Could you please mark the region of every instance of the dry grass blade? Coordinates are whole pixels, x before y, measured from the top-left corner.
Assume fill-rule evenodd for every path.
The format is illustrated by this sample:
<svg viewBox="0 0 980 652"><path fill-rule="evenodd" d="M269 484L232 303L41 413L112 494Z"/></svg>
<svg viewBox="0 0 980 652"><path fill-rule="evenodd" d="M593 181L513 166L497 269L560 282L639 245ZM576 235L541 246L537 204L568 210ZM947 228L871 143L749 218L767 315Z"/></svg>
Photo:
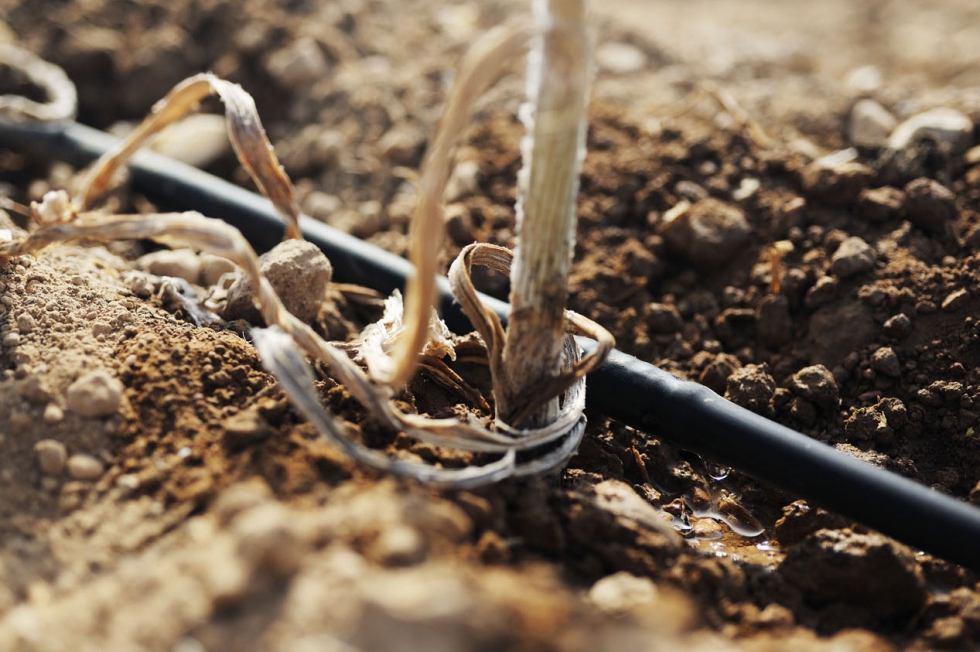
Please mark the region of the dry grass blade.
<svg viewBox="0 0 980 652"><path fill-rule="evenodd" d="M61 68L47 62L28 51L8 43L0 44L0 65L4 65L20 72L32 83L44 90L47 97L47 102L36 102L22 96L14 95L0 95L0 115L8 118L19 119L27 118L44 121L65 120L74 118L77 108L77 95L75 87Z"/></svg>
<svg viewBox="0 0 980 652"><path fill-rule="evenodd" d="M471 110L476 100L504 71L508 62L523 52L533 31L528 26L510 26L493 30L475 43L465 56L447 100L432 143L428 148L422 167L419 183L419 200L411 228L409 260L415 265L416 273L407 283L405 303L405 330L387 365L375 376L381 381L396 387L405 384L414 369L418 356L428 336L430 316L435 299L438 255L443 246L445 229L441 206L452 168L452 151L469 118Z"/></svg>
<svg viewBox="0 0 980 652"><path fill-rule="evenodd" d="M87 210L113 186L116 173L149 138L196 109L201 100L216 93L225 105L229 136L233 147L240 161L258 187L269 199L286 220L286 238L301 238L298 223L300 212L295 199L293 186L275 155L260 120L252 97L238 85L206 73L190 77L173 88L163 99L156 103L150 115L126 137L120 145L100 158L86 175L76 206L77 211Z"/></svg>

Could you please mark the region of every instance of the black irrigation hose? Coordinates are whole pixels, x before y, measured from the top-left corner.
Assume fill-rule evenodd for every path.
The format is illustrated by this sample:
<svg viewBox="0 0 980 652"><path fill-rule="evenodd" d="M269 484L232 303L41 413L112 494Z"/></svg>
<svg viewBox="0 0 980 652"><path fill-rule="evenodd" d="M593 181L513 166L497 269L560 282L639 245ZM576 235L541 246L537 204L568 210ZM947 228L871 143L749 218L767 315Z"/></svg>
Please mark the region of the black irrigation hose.
<svg viewBox="0 0 980 652"><path fill-rule="evenodd" d="M980 510L907 479L875 467L732 404L702 385L682 380L626 354L615 350L606 363L589 377L588 401L592 407L626 424L651 433L806 498L901 541L980 572ZM131 170L133 185L149 199L169 209L196 210L236 225L259 251L275 246L284 233L283 223L267 200L201 171L147 152L135 156ZM385 293L404 284L412 269L406 260L306 217L301 223L304 236L321 248L332 261L338 280L365 285ZM0 123L0 148L23 151L82 165L104 152L116 142L111 136L77 124ZM441 280L442 312L450 326L462 332L471 328L454 303L445 279ZM508 304L488 297L484 299L504 318L508 312ZM589 349L596 343L580 338L582 346Z"/></svg>

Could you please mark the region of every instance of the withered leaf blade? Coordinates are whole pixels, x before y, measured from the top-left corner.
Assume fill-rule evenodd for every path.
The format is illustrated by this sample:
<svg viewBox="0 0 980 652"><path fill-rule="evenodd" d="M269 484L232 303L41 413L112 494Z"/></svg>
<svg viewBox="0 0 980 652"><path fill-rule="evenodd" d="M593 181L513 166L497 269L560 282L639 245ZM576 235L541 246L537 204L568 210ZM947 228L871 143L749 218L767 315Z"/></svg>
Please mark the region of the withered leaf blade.
<svg viewBox="0 0 980 652"><path fill-rule="evenodd" d="M225 107L229 137L237 157L263 194L267 196L286 221L286 238L301 238L298 222L300 213L295 197L294 187L277 159L260 120L253 98L241 86L221 79L207 72L190 77L179 83L162 99L155 104L149 116L118 145L95 162L84 178L76 206L77 211L87 210L115 184L116 173L151 137L197 108L201 100L213 94L218 95Z"/></svg>

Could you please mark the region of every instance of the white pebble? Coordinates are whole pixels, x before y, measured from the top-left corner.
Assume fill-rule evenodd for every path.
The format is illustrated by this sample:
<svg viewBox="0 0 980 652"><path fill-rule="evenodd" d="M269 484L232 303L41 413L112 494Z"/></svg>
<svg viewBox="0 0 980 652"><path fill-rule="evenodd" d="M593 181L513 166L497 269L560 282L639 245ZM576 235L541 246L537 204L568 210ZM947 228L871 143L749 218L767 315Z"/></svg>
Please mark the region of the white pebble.
<svg viewBox="0 0 980 652"><path fill-rule="evenodd" d="M104 468L102 463L96 458L90 455L84 454L78 454L70 456L67 461L68 472L70 477L75 480L84 481L93 481L98 479L103 474Z"/></svg>
<svg viewBox="0 0 980 652"><path fill-rule="evenodd" d="M161 250L144 255L135 262L138 267L156 276L165 276L181 278L191 283L198 283L201 272L202 263L200 257L193 251L189 249L179 249L177 250Z"/></svg>
<svg viewBox="0 0 980 652"><path fill-rule="evenodd" d="M890 112L877 102L870 99L862 99L855 103L851 111L848 127L848 134L851 144L865 148L875 148L884 146L887 142L889 135L895 127L897 122Z"/></svg>
<svg viewBox="0 0 980 652"><path fill-rule="evenodd" d="M30 332L35 328L36 324L34 317L28 313L22 313L16 317L16 323L20 332L25 334Z"/></svg>
<svg viewBox="0 0 980 652"><path fill-rule="evenodd" d="M646 55L638 48L626 43L611 42L600 45L597 49L595 55L599 68L603 71L615 74L625 74L639 71L646 67L647 63Z"/></svg>
<svg viewBox="0 0 980 652"><path fill-rule="evenodd" d="M121 405L123 396L123 388L122 383L102 369L84 375L69 386L66 395L69 408L82 416L91 417L105 416L115 413Z"/></svg>
<svg viewBox="0 0 980 652"><path fill-rule="evenodd" d="M51 403L45 407L43 418L46 423L53 424L62 421L64 417L64 412L57 404Z"/></svg>
<svg viewBox="0 0 980 652"><path fill-rule="evenodd" d="M44 474L51 476L57 476L61 474L64 469L67 458L67 454L66 447L61 442L51 439L45 439L36 443L34 449L38 464Z"/></svg>
<svg viewBox="0 0 980 652"><path fill-rule="evenodd" d="M852 70L846 77L844 83L846 87L854 93L860 95L864 95L872 93L881 87L883 80L883 76L880 69L872 65L866 65Z"/></svg>
<svg viewBox="0 0 980 652"><path fill-rule="evenodd" d="M635 576L625 571L621 571L601 579L594 584L588 594L589 600L602 612L611 615L622 615L638 607L647 607L657 599L657 589L652 580Z"/></svg>

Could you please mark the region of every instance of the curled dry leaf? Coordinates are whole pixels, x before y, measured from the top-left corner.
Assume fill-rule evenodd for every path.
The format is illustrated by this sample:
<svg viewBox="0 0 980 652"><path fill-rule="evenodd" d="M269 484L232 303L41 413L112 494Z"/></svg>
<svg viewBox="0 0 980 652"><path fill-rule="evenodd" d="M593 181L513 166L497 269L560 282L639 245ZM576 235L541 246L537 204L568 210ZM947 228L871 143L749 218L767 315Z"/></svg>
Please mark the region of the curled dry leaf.
<svg viewBox="0 0 980 652"><path fill-rule="evenodd" d="M0 63L21 72L32 83L42 89L47 97L47 102L40 103L18 95L0 95L0 116L17 120L32 119L45 121L66 120L74 118L77 108L77 95L75 87L61 68L43 60L32 53L10 43L0 43Z"/></svg>
<svg viewBox="0 0 980 652"><path fill-rule="evenodd" d="M190 77L177 85L161 100L154 105L150 115L127 136L117 147L100 157L87 174L75 207L77 211L87 210L113 186L116 173L149 138L196 109L201 100L216 93L225 105L229 137L237 157L263 194L267 196L286 221L286 238L301 238L298 222L300 213L292 184L275 155L258 115L253 98L238 85L221 79L207 72Z"/></svg>
<svg viewBox="0 0 980 652"><path fill-rule="evenodd" d="M498 402L497 425L526 437L533 429L515 430L506 424L522 423L529 416L573 385L584 381L585 376L602 364L614 347L614 338L608 331L593 321L570 310L564 310L565 323L562 354L565 359L560 372L520 398L515 397L510 406L514 417L507 421L501 418ZM473 244L464 248L451 267L449 276L452 289L463 310L487 345L491 372L495 379L500 378L504 364L505 331L496 313L481 304L470 277L470 270L473 265L482 265L509 276L515 254L506 248L487 244ZM598 345L590 355L582 358L572 334L586 335L596 340ZM568 360L568 349L575 348L574 362Z"/></svg>

